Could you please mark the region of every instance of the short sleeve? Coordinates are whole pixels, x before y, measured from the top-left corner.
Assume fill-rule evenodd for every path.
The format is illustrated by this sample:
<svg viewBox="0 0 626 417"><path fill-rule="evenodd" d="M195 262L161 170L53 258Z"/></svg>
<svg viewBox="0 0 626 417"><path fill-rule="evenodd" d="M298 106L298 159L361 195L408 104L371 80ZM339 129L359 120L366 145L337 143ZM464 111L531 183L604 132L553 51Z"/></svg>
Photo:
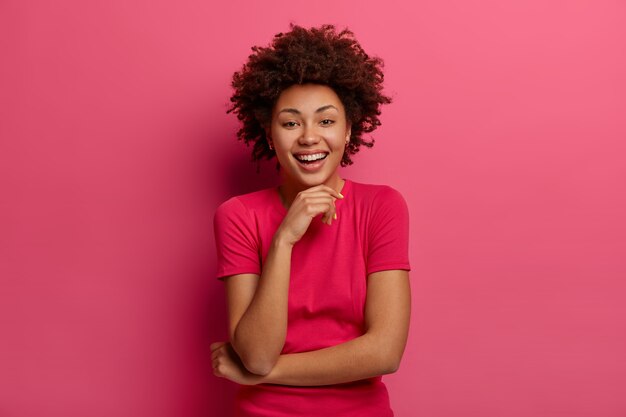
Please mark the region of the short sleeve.
<svg viewBox="0 0 626 417"><path fill-rule="evenodd" d="M230 275L246 273L260 274L260 254L258 240L256 232L257 228L253 218L244 205L237 197L233 197L218 207L214 216L214 230L217 255L217 278L221 280Z"/></svg>
<svg viewBox="0 0 626 417"><path fill-rule="evenodd" d="M385 270L392 270L396 269L410 271L408 252L409 228L409 214L407 205L402 195L397 190L385 185L376 195L372 203L372 208L368 231L367 266L367 274Z"/></svg>

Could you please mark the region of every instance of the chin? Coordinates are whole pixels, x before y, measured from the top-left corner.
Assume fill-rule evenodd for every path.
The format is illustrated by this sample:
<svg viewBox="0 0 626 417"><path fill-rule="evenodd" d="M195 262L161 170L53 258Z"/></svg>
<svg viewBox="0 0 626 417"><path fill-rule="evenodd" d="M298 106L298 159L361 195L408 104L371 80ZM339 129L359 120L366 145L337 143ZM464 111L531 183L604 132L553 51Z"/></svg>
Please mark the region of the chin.
<svg viewBox="0 0 626 417"><path fill-rule="evenodd" d="M291 177L291 181L295 183L300 184L306 188L310 188L325 183L330 179L331 175L321 175L313 175L305 176L299 175L295 177Z"/></svg>
<svg viewBox="0 0 626 417"><path fill-rule="evenodd" d="M323 184L329 179L327 178L318 179L310 178L308 179L304 179L300 181L299 182L308 187L313 187L318 185Z"/></svg>

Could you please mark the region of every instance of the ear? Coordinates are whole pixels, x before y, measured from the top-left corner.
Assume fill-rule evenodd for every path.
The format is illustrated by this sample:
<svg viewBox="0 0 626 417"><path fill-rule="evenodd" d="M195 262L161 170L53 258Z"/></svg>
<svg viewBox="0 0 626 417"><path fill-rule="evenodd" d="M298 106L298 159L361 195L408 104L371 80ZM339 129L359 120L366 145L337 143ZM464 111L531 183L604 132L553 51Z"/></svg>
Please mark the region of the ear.
<svg viewBox="0 0 626 417"><path fill-rule="evenodd" d="M271 129L267 127L265 129L266 140L271 151L272 149L273 151L273 141L271 137Z"/></svg>
<svg viewBox="0 0 626 417"><path fill-rule="evenodd" d="M349 142L351 135L351 126L349 126L346 133L345 140L347 142Z"/></svg>

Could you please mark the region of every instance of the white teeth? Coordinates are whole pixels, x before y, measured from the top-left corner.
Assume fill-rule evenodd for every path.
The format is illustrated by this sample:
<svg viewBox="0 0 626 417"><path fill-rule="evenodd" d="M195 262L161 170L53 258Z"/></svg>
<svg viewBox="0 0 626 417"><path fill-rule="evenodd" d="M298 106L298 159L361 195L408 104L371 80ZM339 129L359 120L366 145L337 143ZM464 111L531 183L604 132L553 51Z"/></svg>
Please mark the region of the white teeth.
<svg viewBox="0 0 626 417"><path fill-rule="evenodd" d="M319 154L304 155L300 155L296 156L296 158L302 161L314 161L322 159L327 155L324 153L317 153Z"/></svg>

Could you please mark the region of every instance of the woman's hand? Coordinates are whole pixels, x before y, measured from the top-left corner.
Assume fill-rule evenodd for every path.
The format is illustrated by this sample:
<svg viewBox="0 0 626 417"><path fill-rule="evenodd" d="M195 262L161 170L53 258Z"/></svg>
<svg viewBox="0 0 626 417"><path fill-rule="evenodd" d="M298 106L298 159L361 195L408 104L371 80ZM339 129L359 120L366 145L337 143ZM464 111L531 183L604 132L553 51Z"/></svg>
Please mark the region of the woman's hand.
<svg viewBox="0 0 626 417"><path fill-rule="evenodd" d="M212 353L212 365L214 376L225 378L241 385L254 385L264 382L264 376L254 374L250 372L245 368L236 352L234 350L229 342L217 342L210 345Z"/></svg>
<svg viewBox="0 0 626 417"><path fill-rule="evenodd" d="M286 216L276 232L281 234L290 244L294 244L301 239L316 216L323 214L322 221L330 226L336 217L335 200L343 198L341 194L332 188L322 184L298 193L291 205Z"/></svg>

